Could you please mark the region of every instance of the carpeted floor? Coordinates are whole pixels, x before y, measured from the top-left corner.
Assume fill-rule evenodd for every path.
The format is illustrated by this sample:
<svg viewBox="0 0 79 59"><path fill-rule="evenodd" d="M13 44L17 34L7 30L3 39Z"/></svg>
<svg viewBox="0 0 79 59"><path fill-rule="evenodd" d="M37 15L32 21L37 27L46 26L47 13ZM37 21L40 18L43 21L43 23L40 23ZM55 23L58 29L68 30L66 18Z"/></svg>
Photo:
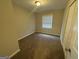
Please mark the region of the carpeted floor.
<svg viewBox="0 0 79 59"><path fill-rule="evenodd" d="M19 46L21 50L21 51L11 58L12 59L64 59L64 55L62 47L60 41L59 37L54 36L50 35L43 34L39 33L35 33L31 35L20 40L19 41Z"/></svg>

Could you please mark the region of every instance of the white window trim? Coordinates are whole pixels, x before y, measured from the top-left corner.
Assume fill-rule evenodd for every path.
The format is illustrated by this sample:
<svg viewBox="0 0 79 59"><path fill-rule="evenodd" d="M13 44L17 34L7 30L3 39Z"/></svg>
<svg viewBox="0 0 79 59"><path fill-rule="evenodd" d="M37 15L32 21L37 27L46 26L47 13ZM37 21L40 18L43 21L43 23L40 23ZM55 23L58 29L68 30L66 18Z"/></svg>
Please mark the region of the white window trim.
<svg viewBox="0 0 79 59"><path fill-rule="evenodd" d="M45 15L43 16L42 17L42 28L48 29L52 29L53 17L52 15ZM50 20L49 23L50 23L48 27L48 24L44 24L44 21L47 20L45 23L47 23L48 20ZM47 26L46 27L46 25L47 25Z"/></svg>

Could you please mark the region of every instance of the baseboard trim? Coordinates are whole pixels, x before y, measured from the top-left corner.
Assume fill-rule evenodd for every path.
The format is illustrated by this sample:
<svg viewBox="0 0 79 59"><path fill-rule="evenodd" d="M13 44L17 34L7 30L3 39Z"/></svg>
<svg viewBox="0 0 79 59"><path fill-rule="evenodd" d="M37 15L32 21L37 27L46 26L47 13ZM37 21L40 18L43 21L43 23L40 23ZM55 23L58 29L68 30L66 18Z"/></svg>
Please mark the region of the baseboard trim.
<svg viewBox="0 0 79 59"><path fill-rule="evenodd" d="M11 58L19 52L20 52L20 49L17 50L8 57Z"/></svg>
<svg viewBox="0 0 79 59"><path fill-rule="evenodd" d="M12 54L8 57L11 58L19 52L20 52L20 49L17 50ZM34 33L33 31L32 33L31 33L19 38L18 40L20 40Z"/></svg>
<svg viewBox="0 0 79 59"><path fill-rule="evenodd" d="M60 34L59 34L47 33L39 32L35 32L38 33L50 35L56 36L60 37Z"/></svg>
<svg viewBox="0 0 79 59"><path fill-rule="evenodd" d="M34 33L33 31L32 33L30 33L26 35L19 38L18 40L20 40Z"/></svg>

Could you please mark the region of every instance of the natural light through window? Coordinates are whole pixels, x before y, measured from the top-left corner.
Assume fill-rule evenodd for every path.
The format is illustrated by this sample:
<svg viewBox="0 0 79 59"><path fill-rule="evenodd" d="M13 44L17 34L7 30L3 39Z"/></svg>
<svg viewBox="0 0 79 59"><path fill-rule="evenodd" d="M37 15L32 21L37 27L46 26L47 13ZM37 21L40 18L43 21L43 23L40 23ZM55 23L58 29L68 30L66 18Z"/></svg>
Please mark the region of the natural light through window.
<svg viewBox="0 0 79 59"><path fill-rule="evenodd" d="M42 28L46 28L51 29L52 27L53 17L51 16L42 16Z"/></svg>

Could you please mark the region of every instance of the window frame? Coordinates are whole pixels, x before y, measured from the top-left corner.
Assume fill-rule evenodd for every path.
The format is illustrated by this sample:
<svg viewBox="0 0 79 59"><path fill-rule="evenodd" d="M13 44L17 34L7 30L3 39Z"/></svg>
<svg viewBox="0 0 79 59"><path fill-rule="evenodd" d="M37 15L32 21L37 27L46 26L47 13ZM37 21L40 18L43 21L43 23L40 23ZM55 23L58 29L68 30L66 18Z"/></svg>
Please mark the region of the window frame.
<svg viewBox="0 0 79 59"><path fill-rule="evenodd" d="M51 15L43 15L42 18L42 28L47 29L52 29L53 25L53 16ZM49 24L46 24L47 26L45 26L45 23L49 20L50 18L50 21L48 23L50 23L48 27L48 25ZM47 20L46 22L43 21ZM48 19L46 19L47 17Z"/></svg>

